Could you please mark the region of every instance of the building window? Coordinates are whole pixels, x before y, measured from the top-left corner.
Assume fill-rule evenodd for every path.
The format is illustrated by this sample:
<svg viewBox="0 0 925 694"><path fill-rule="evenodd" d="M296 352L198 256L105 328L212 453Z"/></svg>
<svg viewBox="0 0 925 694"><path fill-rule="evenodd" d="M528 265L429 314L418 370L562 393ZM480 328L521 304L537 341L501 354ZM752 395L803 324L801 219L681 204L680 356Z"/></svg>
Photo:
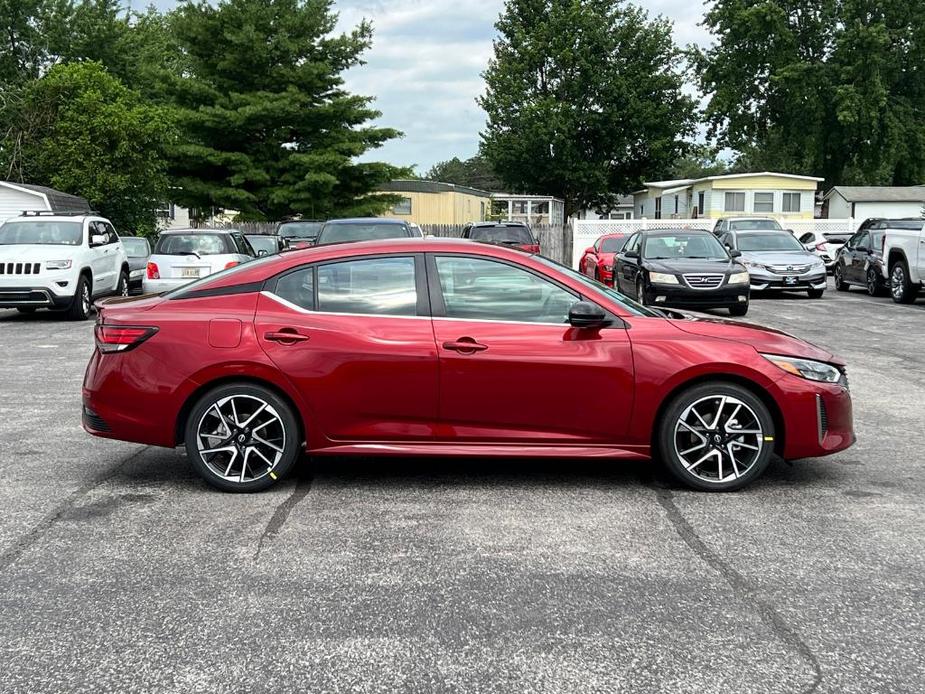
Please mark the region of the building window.
<svg viewBox="0 0 925 694"><path fill-rule="evenodd" d="M677 215L679 211L679 196L675 194L674 199L674 214Z"/></svg>
<svg viewBox="0 0 925 694"><path fill-rule="evenodd" d="M754 212L774 212L774 194L770 192L756 192L754 195Z"/></svg>
<svg viewBox="0 0 925 694"><path fill-rule="evenodd" d="M782 208L783 212L800 212L801 200L801 193L796 192L792 193L783 193L783 203Z"/></svg>
<svg viewBox="0 0 925 694"><path fill-rule="evenodd" d="M745 192L725 192L725 211L730 212L745 212Z"/></svg>
<svg viewBox="0 0 925 694"><path fill-rule="evenodd" d="M661 219L662 207L662 198L658 196L655 200L655 213L654 215L655 219Z"/></svg>
<svg viewBox="0 0 925 694"><path fill-rule="evenodd" d="M412 214L412 199L409 197L403 197L400 202L395 205L392 209L392 214L404 215L408 215Z"/></svg>
<svg viewBox="0 0 925 694"><path fill-rule="evenodd" d="M705 194L703 190L698 193L698 213L702 216L704 212L705 200Z"/></svg>

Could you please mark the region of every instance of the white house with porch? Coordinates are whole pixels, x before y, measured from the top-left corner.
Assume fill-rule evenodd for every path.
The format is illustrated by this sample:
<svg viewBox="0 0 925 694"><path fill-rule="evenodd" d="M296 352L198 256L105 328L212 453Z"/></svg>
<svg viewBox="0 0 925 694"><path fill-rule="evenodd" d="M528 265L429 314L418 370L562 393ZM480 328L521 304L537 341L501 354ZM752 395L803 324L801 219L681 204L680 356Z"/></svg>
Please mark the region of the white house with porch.
<svg viewBox="0 0 925 694"><path fill-rule="evenodd" d="M564 201L556 197L537 195L523 195L500 193L494 193L491 195L493 215L499 215L503 221L517 221L524 222L530 225L563 225L565 221L564 214Z"/></svg>

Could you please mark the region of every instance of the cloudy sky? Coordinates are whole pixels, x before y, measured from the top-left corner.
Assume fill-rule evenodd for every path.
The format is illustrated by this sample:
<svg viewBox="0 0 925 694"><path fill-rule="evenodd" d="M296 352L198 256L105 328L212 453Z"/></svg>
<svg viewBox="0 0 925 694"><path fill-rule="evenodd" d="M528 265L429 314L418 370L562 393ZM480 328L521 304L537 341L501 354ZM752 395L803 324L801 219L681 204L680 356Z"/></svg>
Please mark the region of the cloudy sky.
<svg viewBox="0 0 925 694"><path fill-rule="evenodd" d="M339 12L341 28L348 29L364 18L371 20L374 28L373 48L366 54L366 65L350 71L346 77L348 89L356 93L376 97L376 107L383 113L380 123L404 131L404 138L386 144L374 153L374 158L400 165L416 165L418 172L424 173L434 162L454 157L466 158L478 152L478 134L486 118L474 101L483 89L481 75L491 55L495 23L505 0L335 0L335 9ZM635 0L653 15L660 14L674 21L676 41L681 45L704 41L704 31L698 26L704 10L702 3L682 0ZM154 4L163 9L174 7L176 0L155 0ZM133 4L137 7L144 3L136 0Z"/></svg>

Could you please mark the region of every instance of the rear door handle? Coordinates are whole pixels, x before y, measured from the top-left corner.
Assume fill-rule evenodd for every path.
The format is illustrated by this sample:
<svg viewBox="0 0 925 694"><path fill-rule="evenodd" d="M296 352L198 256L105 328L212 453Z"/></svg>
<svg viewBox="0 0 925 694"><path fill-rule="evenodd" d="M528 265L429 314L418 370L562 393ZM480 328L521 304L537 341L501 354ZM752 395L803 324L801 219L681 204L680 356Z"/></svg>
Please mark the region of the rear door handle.
<svg viewBox="0 0 925 694"><path fill-rule="evenodd" d="M310 336L298 333L295 329L289 328L283 328L278 331L272 331L264 334L264 338L269 341L277 342L281 344L293 344L310 340Z"/></svg>
<svg viewBox="0 0 925 694"><path fill-rule="evenodd" d="M473 338L463 337L455 341L448 341L443 343L443 348L447 350L454 351L464 354L470 354L488 349L487 345L476 342Z"/></svg>

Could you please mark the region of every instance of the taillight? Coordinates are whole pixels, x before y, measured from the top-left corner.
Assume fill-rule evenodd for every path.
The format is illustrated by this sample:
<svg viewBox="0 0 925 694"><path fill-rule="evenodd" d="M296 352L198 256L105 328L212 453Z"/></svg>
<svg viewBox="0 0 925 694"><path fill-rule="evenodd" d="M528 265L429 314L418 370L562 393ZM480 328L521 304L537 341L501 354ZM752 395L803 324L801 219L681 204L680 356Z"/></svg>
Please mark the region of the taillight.
<svg viewBox="0 0 925 694"><path fill-rule="evenodd" d="M224 268L226 270L234 267L240 264L239 263L238 261L231 261L226 264Z"/></svg>
<svg viewBox="0 0 925 694"><path fill-rule="evenodd" d="M148 262L146 268L146 273L147 279L160 279L159 269L156 263L152 262Z"/></svg>
<svg viewBox="0 0 925 694"><path fill-rule="evenodd" d="M156 327L138 326L104 325L97 325L95 329L96 344L100 352L107 353L127 351L136 347L156 333L158 329Z"/></svg>

